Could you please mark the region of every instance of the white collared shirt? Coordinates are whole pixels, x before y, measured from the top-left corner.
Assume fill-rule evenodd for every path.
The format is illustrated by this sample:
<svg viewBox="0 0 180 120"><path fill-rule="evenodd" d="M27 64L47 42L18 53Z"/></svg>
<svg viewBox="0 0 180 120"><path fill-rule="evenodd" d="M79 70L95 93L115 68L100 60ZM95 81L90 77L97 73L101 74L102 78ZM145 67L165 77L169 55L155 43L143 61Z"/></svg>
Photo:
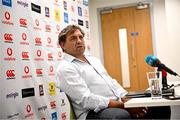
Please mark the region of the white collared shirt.
<svg viewBox="0 0 180 120"><path fill-rule="evenodd" d="M117 82L117 81L111 78L101 63L98 59L90 55L85 55L85 56L89 63L83 61L72 56L68 54L64 53L64 57L62 61L60 61L57 71L57 87L61 87L59 88L66 93L70 99L77 118L80 119L85 119L89 111L89 110L93 110L96 112L100 110L108 107L109 101L110 99L114 99L116 100L124 96L127 92L127 91L120 86Z"/></svg>

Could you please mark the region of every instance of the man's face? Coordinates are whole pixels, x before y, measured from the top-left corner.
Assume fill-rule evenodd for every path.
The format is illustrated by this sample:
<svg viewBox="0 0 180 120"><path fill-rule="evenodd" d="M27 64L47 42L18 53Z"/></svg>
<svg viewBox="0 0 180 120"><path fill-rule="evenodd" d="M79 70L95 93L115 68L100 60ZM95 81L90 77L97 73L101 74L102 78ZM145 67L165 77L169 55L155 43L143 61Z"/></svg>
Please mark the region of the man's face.
<svg viewBox="0 0 180 120"><path fill-rule="evenodd" d="M75 33L70 33L67 35L65 43L61 43L61 47L63 48L65 52L75 57L79 57L79 56L83 55L83 54L85 50L85 45L84 38L81 32L80 33L80 29L79 31L78 29L73 32Z"/></svg>

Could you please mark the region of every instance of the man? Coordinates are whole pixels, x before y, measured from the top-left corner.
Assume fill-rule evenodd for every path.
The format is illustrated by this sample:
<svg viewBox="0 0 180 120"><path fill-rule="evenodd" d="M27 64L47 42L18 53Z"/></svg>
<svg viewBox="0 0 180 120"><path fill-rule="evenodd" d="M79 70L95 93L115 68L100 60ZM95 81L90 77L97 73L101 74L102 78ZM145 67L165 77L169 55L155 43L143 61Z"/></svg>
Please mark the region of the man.
<svg viewBox="0 0 180 120"><path fill-rule="evenodd" d="M139 108L125 109L124 104L128 99L125 98L127 91L120 86L117 81L111 78L99 60L92 56L88 54L88 55L84 54L85 50L84 33L81 28L75 25L69 25L60 32L58 39L59 39L59 43L64 53L63 59L60 63L57 70L57 77L59 81L60 89L64 91L70 99L77 118L80 119L119 119L142 118L148 118L152 110L145 108ZM169 118L170 114L168 113L170 112L169 108L163 111L166 117L162 118Z"/></svg>

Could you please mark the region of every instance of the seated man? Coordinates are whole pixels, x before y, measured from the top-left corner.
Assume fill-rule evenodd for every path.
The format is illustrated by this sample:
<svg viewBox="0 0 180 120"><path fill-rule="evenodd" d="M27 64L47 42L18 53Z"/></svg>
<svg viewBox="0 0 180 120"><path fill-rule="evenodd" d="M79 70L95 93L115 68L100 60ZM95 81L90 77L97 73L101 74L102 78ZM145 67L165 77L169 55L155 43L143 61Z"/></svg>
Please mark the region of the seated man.
<svg viewBox="0 0 180 120"><path fill-rule="evenodd" d="M124 104L128 99L125 98L127 91L120 86L115 80L111 78L101 63L98 59L90 55L86 55L84 52L85 50L84 33L81 28L75 25L69 25L60 32L59 37L59 43L64 53L63 60L59 64L57 71L57 77L59 82L59 86L61 90L62 90L67 94L70 99L77 118L80 119L119 119L142 118L153 118L170 119L170 107L157 107L155 112L153 108L127 108L129 109L124 108Z"/></svg>

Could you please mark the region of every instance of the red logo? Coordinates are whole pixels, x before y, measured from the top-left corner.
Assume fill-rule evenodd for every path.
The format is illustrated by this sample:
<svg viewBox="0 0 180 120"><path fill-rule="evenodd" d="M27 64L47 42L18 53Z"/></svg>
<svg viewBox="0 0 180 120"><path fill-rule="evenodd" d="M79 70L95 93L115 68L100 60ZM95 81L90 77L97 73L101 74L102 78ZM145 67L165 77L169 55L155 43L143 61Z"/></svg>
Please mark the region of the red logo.
<svg viewBox="0 0 180 120"><path fill-rule="evenodd" d="M54 69L53 66L50 66L49 71L52 72L53 72Z"/></svg>
<svg viewBox="0 0 180 120"><path fill-rule="evenodd" d="M62 55L60 51L58 53L59 58L60 57L62 56Z"/></svg>
<svg viewBox="0 0 180 120"><path fill-rule="evenodd" d="M36 69L36 74L38 75L42 75L43 74L42 69Z"/></svg>
<svg viewBox="0 0 180 120"><path fill-rule="evenodd" d="M46 25L45 28L47 32L50 32L51 30L51 26L50 25Z"/></svg>
<svg viewBox="0 0 180 120"><path fill-rule="evenodd" d="M27 75L29 72L29 67L27 66L24 67L24 71Z"/></svg>
<svg viewBox="0 0 180 120"><path fill-rule="evenodd" d="M10 13L6 11L5 14L5 18L6 20L10 20Z"/></svg>
<svg viewBox="0 0 180 120"><path fill-rule="evenodd" d="M61 116L62 120L66 120L67 114L66 116L66 112L62 113Z"/></svg>
<svg viewBox="0 0 180 120"><path fill-rule="evenodd" d="M22 33L22 38L25 42L27 38L27 37L26 33Z"/></svg>
<svg viewBox="0 0 180 120"><path fill-rule="evenodd" d="M7 55L10 56L11 56L13 52L11 48L7 48Z"/></svg>
<svg viewBox="0 0 180 120"><path fill-rule="evenodd" d="M37 50L37 51L36 53L39 58L41 55L41 50Z"/></svg>
<svg viewBox="0 0 180 120"><path fill-rule="evenodd" d="M51 42L51 38L49 36L47 39L48 44L52 43Z"/></svg>
<svg viewBox="0 0 180 120"><path fill-rule="evenodd" d="M12 42L13 38L11 37L14 35L7 33L5 33L4 36L4 40L8 42Z"/></svg>
<svg viewBox="0 0 180 120"><path fill-rule="evenodd" d="M53 53L48 53L48 59L53 59L52 54Z"/></svg>
<svg viewBox="0 0 180 120"><path fill-rule="evenodd" d="M36 26L39 26L39 20L37 18L35 21Z"/></svg>
<svg viewBox="0 0 180 120"><path fill-rule="evenodd" d="M31 107L32 106L28 105L26 106L26 110L28 113L31 112Z"/></svg>
<svg viewBox="0 0 180 120"><path fill-rule="evenodd" d="M14 72L16 71L14 70L7 70L6 73L6 77L7 75L8 79L13 79L15 76Z"/></svg>
<svg viewBox="0 0 180 120"><path fill-rule="evenodd" d="M27 26L27 20L23 18L20 18L19 21L20 25L23 26Z"/></svg>
<svg viewBox="0 0 180 120"><path fill-rule="evenodd" d="M50 103L51 109L57 108L56 107L56 101L51 101Z"/></svg>
<svg viewBox="0 0 180 120"><path fill-rule="evenodd" d="M57 31L60 31L60 27L57 23L56 27Z"/></svg>
<svg viewBox="0 0 180 120"><path fill-rule="evenodd" d="M29 59L29 53L27 52L22 52L22 58L25 59Z"/></svg>
<svg viewBox="0 0 180 120"><path fill-rule="evenodd" d="M41 39L41 38L36 37L35 39L35 43L39 45L41 45L42 44Z"/></svg>

